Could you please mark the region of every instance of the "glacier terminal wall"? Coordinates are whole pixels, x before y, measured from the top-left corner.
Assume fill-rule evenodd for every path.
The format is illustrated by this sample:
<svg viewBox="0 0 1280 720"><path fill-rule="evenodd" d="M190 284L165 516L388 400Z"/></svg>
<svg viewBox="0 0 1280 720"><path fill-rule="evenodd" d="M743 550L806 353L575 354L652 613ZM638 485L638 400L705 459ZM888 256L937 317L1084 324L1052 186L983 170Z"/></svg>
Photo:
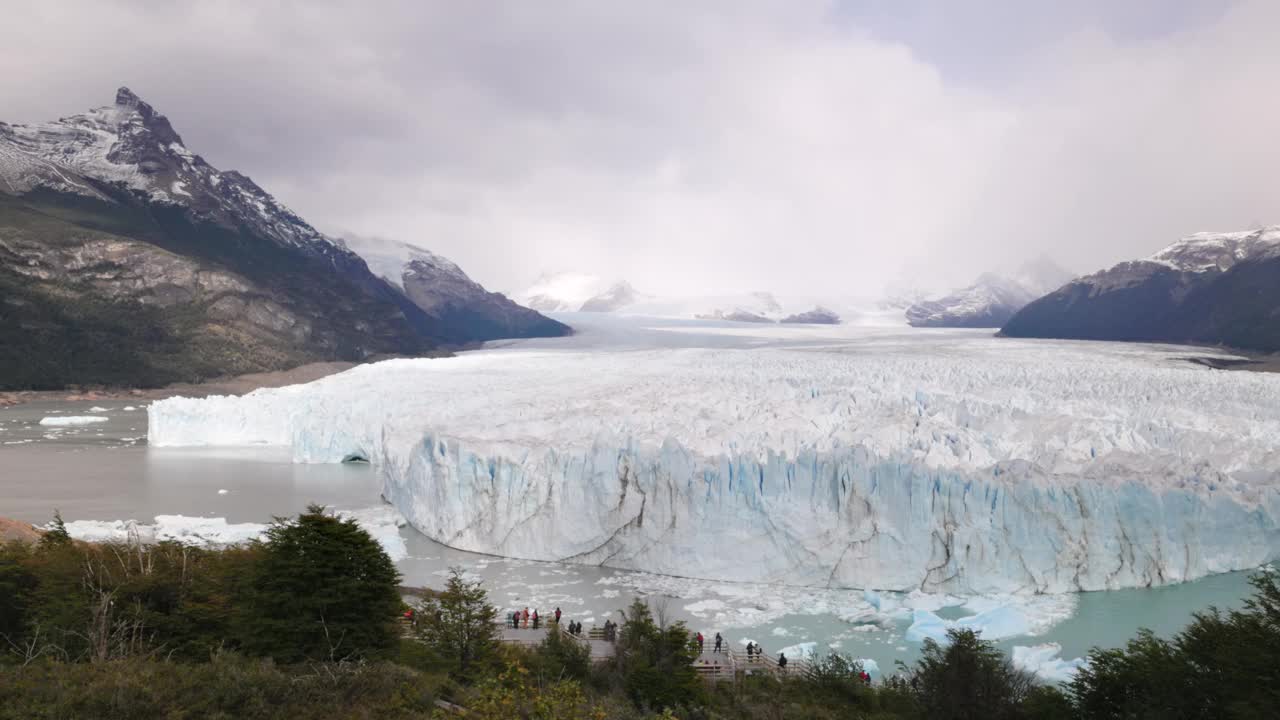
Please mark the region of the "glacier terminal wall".
<svg viewBox="0 0 1280 720"><path fill-rule="evenodd" d="M891 348L874 352L700 349L603 353L493 352L440 360L397 360L364 366L302 386L259 391L240 398L171 399L150 406L151 445L286 445L298 462L337 462L359 456L379 467L386 497L427 537L460 549L521 558L577 562L706 579L964 593L1095 590L1171 583L1260 565L1280 556L1280 378L1178 366L1142 347L990 341L955 345L927 356Z"/></svg>

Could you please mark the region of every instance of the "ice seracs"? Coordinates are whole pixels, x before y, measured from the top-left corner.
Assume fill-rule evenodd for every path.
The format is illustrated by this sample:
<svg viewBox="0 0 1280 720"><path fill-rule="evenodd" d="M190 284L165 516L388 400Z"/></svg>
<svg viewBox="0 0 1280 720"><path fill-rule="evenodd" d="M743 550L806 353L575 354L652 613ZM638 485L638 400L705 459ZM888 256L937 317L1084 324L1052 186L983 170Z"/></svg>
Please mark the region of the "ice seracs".
<svg viewBox="0 0 1280 720"><path fill-rule="evenodd" d="M268 443L290 447L298 462L337 462L356 453L378 466L385 496L425 535L452 547L519 558L568 561L703 578L844 587L972 593L1049 592L1158 585L1259 565L1280 555L1280 378L1262 374L1213 372L1173 362L1188 349L1016 341L957 334L915 340L876 335L815 348L735 350L720 347L606 352L507 350L435 360L395 360L361 367L305 385L256 392L242 398L168 399L149 407L152 446Z"/></svg>
<svg viewBox="0 0 1280 720"><path fill-rule="evenodd" d="M72 538L92 542L159 542L172 541L185 545L205 547L219 547L243 544L262 539L270 526L254 522L232 523L223 517L198 517L179 515L156 515L153 523L143 523L133 520L98 521L92 520L77 520L66 522L67 531ZM334 514L339 518L353 520L383 547L393 562L408 557L407 547L398 530L406 524L402 515L389 505L355 510L339 511Z"/></svg>

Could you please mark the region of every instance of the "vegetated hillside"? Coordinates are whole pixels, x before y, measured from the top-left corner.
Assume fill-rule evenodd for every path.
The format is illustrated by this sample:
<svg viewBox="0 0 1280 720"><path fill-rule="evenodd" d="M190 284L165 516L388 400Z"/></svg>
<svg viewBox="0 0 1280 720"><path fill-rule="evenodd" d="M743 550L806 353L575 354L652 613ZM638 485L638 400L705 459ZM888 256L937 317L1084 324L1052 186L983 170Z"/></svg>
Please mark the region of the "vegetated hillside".
<svg viewBox="0 0 1280 720"><path fill-rule="evenodd" d="M435 348L500 337L564 333L567 329L546 319L525 329L492 317L480 306L461 320L446 320L423 311L403 290L374 275L361 257L312 227L239 172L218 170L187 149L166 118L123 87L112 105L38 126L0 125L0 389L53 389L73 384L154 385L248 372L281 369L312 361L365 359L378 354L418 354ZM455 305L471 311L463 297Z"/></svg>
<svg viewBox="0 0 1280 720"><path fill-rule="evenodd" d="M1206 233L1190 236L1146 259L1123 263L1077 280L1023 308L1002 328L1002 334L1019 337L1040 337L1157 342L1218 344L1269 352L1280 351L1280 226L1252 231L1232 233Z"/></svg>

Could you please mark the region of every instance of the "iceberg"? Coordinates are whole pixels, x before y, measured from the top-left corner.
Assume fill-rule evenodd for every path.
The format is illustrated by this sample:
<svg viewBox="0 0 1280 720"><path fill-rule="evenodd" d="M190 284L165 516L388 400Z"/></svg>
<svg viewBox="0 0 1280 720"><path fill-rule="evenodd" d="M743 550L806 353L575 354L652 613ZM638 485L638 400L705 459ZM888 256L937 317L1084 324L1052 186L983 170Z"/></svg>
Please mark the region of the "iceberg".
<svg viewBox="0 0 1280 720"><path fill-rule="evenodd" d="M789 660L814 660L818 658L816 642L804 642L798 644L786 647L781 649L777 654L785 654Z"/></svg>
<svg viewBox="0 0 1280 720"><path fill-rule="evenodd" d="M1013 340L925 333L925 340L886 339L817 347L700 348L587 352L516 348L437 359L387 360L299 386L260 390L241 397L170 398L148 406L151 446L268 444L288 447L296 463L330 463L362 458L377 467L385 496L426 537L459 549L522 559L573 562L703 579L955 594L1051 593L1167 584L1257 566L1280 557L1280 376L1209 371L1173 360L1194 351L1187 348Z"/></svg>
<svg viewBox="0 0 1280 720"><path fill-rule="evenodd" d="M198 517L178 515L156 515L152 524L141 523L133 519L109 521L79 520L64 523L71 538L91 542L155 542L172 541L191 546L204 547L219 547L242 544L262 539L269 526L261 523L229 523L224 517ZM338 518L353 519L380 544L394 562L408 558L407 547L398 530L407 523L394 507L382 506L367 509L335 512Z"/></svg>
<svg viewBox="0 0 1280 720"><path fill-rule="evenodd" d="M913 610L912 621L905 634L907 641L920 642L929 639L941 644L947 644L946 632L951 629L965 629L972 630L988 641L1034 634L1035 628L1022 609L1009 605L998 605L982 612L952 621L944 620L930 610L919 609Z"/></svg>
<svg viewBox="0 0 1280 720"><path fill-rule="evenodd" d="M107 422L109 418L100 416L49 416L41 419L38 424L42 426L58 427L79 426Z"/></svg>
<svg viewBox="0 0 1280 720"><path fill-rule="evenodd" d="M1061 646L1056 642L1032 646L1015 646L1012 650L1012 662L1015 667L1032 673L1044 680L1055 683L1069 683L1079 670L1087 664L1087 660L1080 658L1065 661L1059 657Z"/></svg>

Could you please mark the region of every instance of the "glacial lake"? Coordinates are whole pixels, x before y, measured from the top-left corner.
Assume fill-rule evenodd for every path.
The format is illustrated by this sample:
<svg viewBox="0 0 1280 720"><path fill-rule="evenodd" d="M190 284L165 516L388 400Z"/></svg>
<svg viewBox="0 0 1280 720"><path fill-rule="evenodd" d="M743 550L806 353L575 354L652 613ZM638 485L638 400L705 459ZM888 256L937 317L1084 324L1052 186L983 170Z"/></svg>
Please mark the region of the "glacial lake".
<svg viewBox="0 0 1280 720"><path fill-rule="evenodd" d="M307 465L292 463L286 451L260 448L176 449L146 447L146 404L119 400L41 403L0 409L0 515L41 524L58 508L66 520L137 520L148 524L159 514L225 518L229 522L269 522L273 516L291 516L315 502L340 511L368 508L382 504L377 470L367 464ZM773 585L748 585L657 576L603 568L491 557L445 548L407 527L400 529L410 556L398 564L406 585L439 587L451 565L483 579L492 601L500 607L532 607L548 613L558 605L568 618L599 624L639 593L664 604L669 615L712 637L719 630L736 648L749 637L773 655L783 648L813 641L821 653L831 646L854 657L874 659L882 671L891 672L895 660L913 661L921 644L905 639L909 616L875 625L864 622L865 598L860 590L829 590ZM1166 637L1182 628L1195 612L1211 606L1237 608L1249 592L1248 573L1237 571L1174 586L1029 598L1024 610L1043 625L1042 633L999 639L1002 649L1058 642L1064 660L1082 656L1093 646L1116 647L1145 626ZM946 620L973 615L984 606L960 607L963 599L911 598L885 593L888 603L934 610ZM107 422L68 427L40 426L42 417L104 415Z"/></svg>

